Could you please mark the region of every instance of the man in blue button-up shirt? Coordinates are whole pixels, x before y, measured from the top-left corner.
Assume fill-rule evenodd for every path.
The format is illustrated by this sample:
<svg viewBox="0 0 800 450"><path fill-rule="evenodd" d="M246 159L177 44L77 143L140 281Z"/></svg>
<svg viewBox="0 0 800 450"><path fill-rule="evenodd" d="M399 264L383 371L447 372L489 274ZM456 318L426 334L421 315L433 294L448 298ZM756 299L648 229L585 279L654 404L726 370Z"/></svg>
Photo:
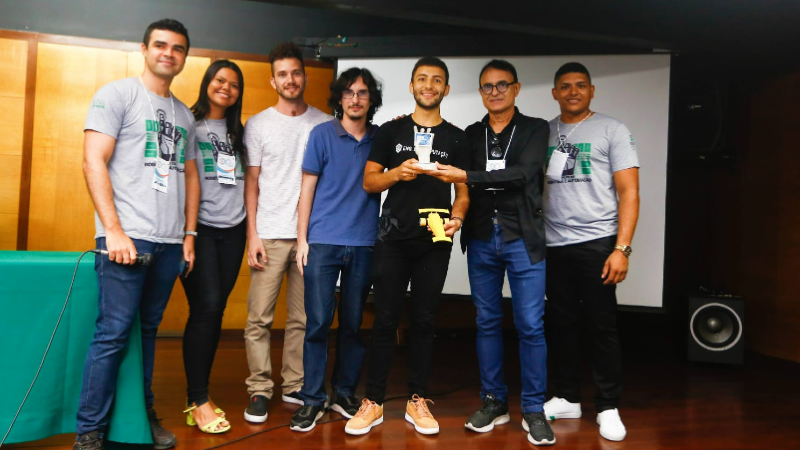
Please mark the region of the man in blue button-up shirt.
<svg viewBox="0 0 800 450"><path fill-rule="evenodd" d="M300 393L305 405L294 414L291 423L291 430L309 432L323 413L327 398L324 379L327 365L328 335L336 309L335 288L340 278L339 320L336 361L331 382L333 393L330 408L351 419L361 404L354 396L365 353L365 347L358 334L362 319L362 310L371 285L372 249L377 236L380 194L366 194L363 188L364 167L372 146L372 138L377 127L371 124L375 112L382 104L381 92L375 79L367 69L352 68L342 73L330 89L329 106L334 109L336 119L315 127L310 134L302 167L303 177L298 209L298 240L297 265L304 277L305 289L305 307L307 318L303 359L306 379Z"/></svg>

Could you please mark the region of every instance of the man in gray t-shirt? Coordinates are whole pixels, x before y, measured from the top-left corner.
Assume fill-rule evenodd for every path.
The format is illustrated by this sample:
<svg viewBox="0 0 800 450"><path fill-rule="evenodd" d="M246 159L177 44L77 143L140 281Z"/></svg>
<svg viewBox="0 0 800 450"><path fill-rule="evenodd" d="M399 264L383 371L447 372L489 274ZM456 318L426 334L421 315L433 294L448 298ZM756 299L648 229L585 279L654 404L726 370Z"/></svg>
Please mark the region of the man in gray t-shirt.
<svg viewBox="0 0 800 450"><path fill-rule="evenodd" d="M272 49L269 56L272 72L271 83L279 95L277 104L250 118L245 126L244 143L249 157L245 175L245 199L248 241L247 257L251 272L251 280L248 298L248 317L245 332L245 343L250 374L246 381L251 401L244 415L248 422L263 423L267 418L267 403L273 394L270 351L270 334L276 304L285 275L288 282L286 293L287 315L282 356L282 399L287 403L304 404L298 393L303 384L303 348L306 320L304 304L304 281L295 263L297 248L297 210L302 178L302 162L309 134L316 125L331 120L331 116L305 103L303 93L307 82L301 50L294 43L283 43Z"/></svg>
<svg viewBox="0 0 800 450"><path fill-rule="evenodd" d="M622 122L589 109L594 90L588 70L580 63L567 63L556 72L552 93L562 113L550 123L550 140L544 203L548 265L546 287L546 325L550 332L548 346L551 365L550 378L556 394L544 407L547 418L579 418L581 414L579 383L581 331L589 333L591 345L591 359L597 391L594 402L601 436L612 441L622 441L627 433L617 410L622 389L622 361L616 321L616 284L625 280L639 206L638 177L639 164L633 137Z"/></svg>
<svg viewBox="0 0 800 450"><path fill-rule="evenodd" d="M99 291L97 329L87 355L77 418L77 439L74 449L101 449L115 393L116 378L123 352L137 316L141 322L144 396L155 448L170 448L176 444L176 436L161 426L153 408L152 382L156 333L182 263L191 271L194 261L194 239L199 197L198 171L195 162L195 126L192 114L169 90L172 80L183 69L189 47L188 33L182 23L168 18L149 25L141 45L146 67L141 75L107 84L95 94L85 124L84 171L88 189L96 210L96 246L105 253L95 255Z"/></svg>

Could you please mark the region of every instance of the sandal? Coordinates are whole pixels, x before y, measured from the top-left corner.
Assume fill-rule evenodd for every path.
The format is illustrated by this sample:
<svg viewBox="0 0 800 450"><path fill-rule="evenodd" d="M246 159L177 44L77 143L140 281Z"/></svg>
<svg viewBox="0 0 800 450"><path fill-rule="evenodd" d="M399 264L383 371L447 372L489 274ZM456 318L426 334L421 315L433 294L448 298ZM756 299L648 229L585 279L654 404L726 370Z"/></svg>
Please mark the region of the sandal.
<svg viewBox="0 0 800 450"><path fill-rule="evenodd" d="M224 417L219 417L202 426L197 423L192 414L193 410L197 409L197 406L193 404L192 406L183 411L187 416L186 423L190 426L197 426L200 431L210 434L220 434L228 431L232 428L230 424L221 428L218 428L220 424L227 421Z"/></svg>
<svg viewBox="0 0 800 450"><path fill-rule="evenodd" d="M223 418L227 417L226 416L225 412L219 407L209 398L209 402L214 409L214 412L218 415Z"/></svg>

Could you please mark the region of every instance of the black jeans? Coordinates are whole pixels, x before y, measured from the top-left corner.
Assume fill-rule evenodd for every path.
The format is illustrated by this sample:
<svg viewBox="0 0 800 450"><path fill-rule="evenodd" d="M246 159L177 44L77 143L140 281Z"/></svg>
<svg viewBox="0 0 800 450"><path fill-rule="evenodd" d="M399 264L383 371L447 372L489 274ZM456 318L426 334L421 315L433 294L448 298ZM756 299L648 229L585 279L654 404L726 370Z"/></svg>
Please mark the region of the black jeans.
<svg viewBox="0 0 800 450"><path fill-rule="evenodd" d="M388 374L390 370L397 330L402 317L408 286L411 280L411 292L409 315L411 327L409 339L409 374L408 387L410 395L425 396L431 370L436 313L447 272L452 246L440 243L432 243L429 239L398 242L376 242L374 249L374 271L373 281L375 300L375 314L368 366L367 398L379 404L384 402Z"/></svg>
<svg viewBox="0 0 800 450"><path fill-rule="evenodd" d="M591 363L594 381L596 385L595 405L597 413L618 407L623 384L621 349L616 320L616 285L604 285L601 276L605 261L614 250L616 235L587 242L559 247L549 247L547 251L546 308L545 323L551 367L550 374L555 396L574 403L580 402L581 334L587 332L590 341Z"/></svg>
<svg viewBox="0 0 800 450"><path fill-rule="evenodd" d="M188 404L195 402L198 406L208 401L208 386L211 371L220 336L223 316L228 297L236 282L244 254L246 242L246 223L244 221L238 225L230 228L216 228L198 224L195 246L196 261L193 271L182 282L189 302L189 316L183 338L183 354L187 383L187 394Z"/></svg>

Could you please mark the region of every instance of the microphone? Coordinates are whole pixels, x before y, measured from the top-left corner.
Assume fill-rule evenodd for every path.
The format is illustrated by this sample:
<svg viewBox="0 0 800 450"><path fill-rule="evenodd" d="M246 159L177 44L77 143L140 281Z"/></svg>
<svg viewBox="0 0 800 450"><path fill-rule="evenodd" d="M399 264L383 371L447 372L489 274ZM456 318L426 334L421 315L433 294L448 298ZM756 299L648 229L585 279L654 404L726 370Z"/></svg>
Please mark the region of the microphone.
<svg viewBox="0 0 800 450"><path fill-rule="evenodd" d="M145 267L149 267L152 263L153 255L148 253L141 254L137 254L135 262L133 265L140 265ZM91 252L98 254L104 255L108 255L108 251L99 249L92 249Z"/></svg>

